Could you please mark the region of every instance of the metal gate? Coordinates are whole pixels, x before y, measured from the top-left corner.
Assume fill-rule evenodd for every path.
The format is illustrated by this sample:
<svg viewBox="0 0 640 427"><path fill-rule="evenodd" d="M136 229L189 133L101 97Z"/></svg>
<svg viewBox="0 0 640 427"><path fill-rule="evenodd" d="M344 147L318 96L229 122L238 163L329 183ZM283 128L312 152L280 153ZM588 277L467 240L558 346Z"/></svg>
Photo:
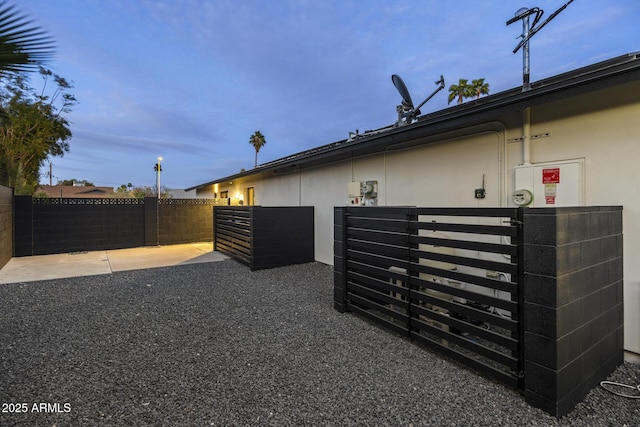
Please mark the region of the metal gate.
<svg viewBox="0 0 640 427"><path fill-rule="evenodd" d="M522 269L521 209L515 208L420 208L349 207L336 209L336 215L345 215L340 220L344 227L335 227L344 235L335 237L345 243L341 249L344 258L343 277L345 308L458 360L515 388L522 388L522 321L521 317Z"/></svg>
<svg viewBox="0 0 640 427"><path fill-rule="evenodd" d="M214 249L235 258L248 265L251 265L252 252L251 249L251 225L252 217L250 208L246 207L214 207Z"/></svg>

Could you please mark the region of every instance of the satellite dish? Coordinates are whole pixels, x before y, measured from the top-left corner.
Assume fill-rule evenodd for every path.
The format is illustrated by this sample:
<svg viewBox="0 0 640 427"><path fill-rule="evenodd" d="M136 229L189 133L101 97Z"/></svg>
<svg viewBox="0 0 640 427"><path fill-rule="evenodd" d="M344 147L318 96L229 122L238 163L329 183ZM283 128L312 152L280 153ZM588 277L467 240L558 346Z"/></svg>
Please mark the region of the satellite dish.
<svg viewBox="0 0 640 427"><path fill-rule="evenodd" d="M411 97L407 88L404 82L400 76L394 74L392 77L392 81L394 85L400 94L403 99L403 102L413 109L413 103Z"/></svg>
<svg viewBox="0 0 640 427"><path fill-rule="evenodd" d="M421 114L420 109L425 103L431 99L434 95L445 87L444 77L441 75L439 80L434 83L439 85L437 89L415 108L409 92L404 82L400 76L393 74L392 77L392 81L402 98L402 103L395 108L398 114L398 120L394 126L396 127L413 123L414 119Z"/></svg>

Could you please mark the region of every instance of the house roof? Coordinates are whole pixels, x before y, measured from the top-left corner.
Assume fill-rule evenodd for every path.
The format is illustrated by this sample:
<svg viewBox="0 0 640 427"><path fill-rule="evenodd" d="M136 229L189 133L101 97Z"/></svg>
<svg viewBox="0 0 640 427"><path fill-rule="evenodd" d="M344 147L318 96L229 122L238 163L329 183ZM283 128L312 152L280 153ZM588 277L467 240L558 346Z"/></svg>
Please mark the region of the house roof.
<svg viewBox="0 0 640 427"><path fill-rule="evenodd" d="M112 187L81 186L62 186L42 185L37 188L36 193L43 193L50 198L90 198L111 197L115 194Z"/></svg>
<svg viewBox="0 0 640 427"><path fill-rule="evenodd" d="M255 168L185 189L188 191L248 176L262 174L285 174L303 169L383 152L390 147L401 144L405 148L426 143L421 138L473 124L488 121L507 110L516 111L530 107L634 81L640 80L640 52L634 52L532 83L530 90L523 92L521 87L515 88L431 113L420 116L414 124L397 127L391 126L373 131L368 131L353 138L345 139L290 155L283 158L262 164Z"/></svg>

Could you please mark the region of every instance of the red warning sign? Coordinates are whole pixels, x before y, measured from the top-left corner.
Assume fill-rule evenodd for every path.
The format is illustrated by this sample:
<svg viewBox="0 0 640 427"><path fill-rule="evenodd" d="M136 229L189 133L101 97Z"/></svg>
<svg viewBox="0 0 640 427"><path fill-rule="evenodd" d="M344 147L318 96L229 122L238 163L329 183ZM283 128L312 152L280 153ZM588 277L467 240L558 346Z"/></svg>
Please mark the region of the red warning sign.
<svg viewBox="0 0 640 427"><path fill-rule="evenodd" d="M543 169L542 172L542 183L545 184L556 184L560 183L560 169L558 168L551 168L549 169Z"/></svg>

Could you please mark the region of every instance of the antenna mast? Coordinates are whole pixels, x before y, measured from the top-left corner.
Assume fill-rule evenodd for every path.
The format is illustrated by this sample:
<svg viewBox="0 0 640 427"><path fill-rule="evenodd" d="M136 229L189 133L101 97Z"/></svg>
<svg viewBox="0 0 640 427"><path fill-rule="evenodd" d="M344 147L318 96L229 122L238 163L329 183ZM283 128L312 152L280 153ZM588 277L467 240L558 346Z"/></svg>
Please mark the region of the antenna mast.
<svg viewBox="0 0 640 427"><path fill-rule="evenodd" d="M521 35L522 39L513 51L514 54L523 46L523 83L522 92L530 90L530 52L529 41L536 33L569 5L574 0L570 0L548 17L549 18L537 27L535 27L545 12L541 9L537 7L528 9L523 7L516 12L514 17L506 22L507 26L519 20L523 21L523 31ZM532 24L530 25L529 17L535 13L535 17Z"/></svg>

